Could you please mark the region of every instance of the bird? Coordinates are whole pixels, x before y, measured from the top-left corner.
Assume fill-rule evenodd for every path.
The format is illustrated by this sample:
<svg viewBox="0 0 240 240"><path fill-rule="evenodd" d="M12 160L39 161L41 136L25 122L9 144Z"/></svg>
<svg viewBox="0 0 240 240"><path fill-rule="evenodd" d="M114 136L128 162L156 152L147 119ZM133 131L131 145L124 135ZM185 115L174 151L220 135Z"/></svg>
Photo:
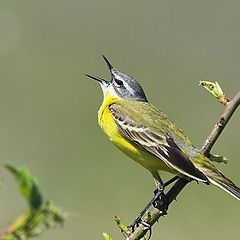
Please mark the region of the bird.
<svg viewBox="0 0 240 240"><path fill-rule="evenodd" d="M161 171L169 172L180 177L204 183L208 185L212 184L222 189L240 201L240 188L221 173L201 151L193 145L191 141L184 133L181 129L162 112L149 102L141 85L136 79L112 66L109 60L103 54L102 56L106 63L111 75L111 80L106 80L102 78L87 74L86 76L97 81L101 86L103 93L103 101L98 113L98 123L111 142L126 155L135 161L150 172L159 188L163 188L164 184L160 175Z"/></svg>

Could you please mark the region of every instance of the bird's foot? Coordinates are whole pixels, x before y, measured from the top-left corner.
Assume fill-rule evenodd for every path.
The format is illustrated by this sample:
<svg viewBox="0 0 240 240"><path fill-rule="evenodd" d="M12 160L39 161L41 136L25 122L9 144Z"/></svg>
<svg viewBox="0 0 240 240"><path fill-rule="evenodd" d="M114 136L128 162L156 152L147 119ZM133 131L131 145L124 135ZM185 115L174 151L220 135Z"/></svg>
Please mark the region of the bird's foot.
<svg viewBox="0 0 240 240"><path fill-rule="evenodd" d="M132 229L132 231L137 227L138 227L140 223L147 223L143 221L142 218L146 212L151 206L152 204L155 208L159 206L160 209L160 205L163 206L164 199L165 195L163 191L164 191L164 186L160 186L154 191L154 195L153 197L145 207L134 220L128 227L130 229Z"/></svg>
<svg viewBox="0 0 240 240"><path fill-rule="evenodd" d="M157 197L153 203L153 206L161 211L164 215L167 214L168 207L169 205L167 200L166 197L165 192L164 194L163 188L157 188L154 192Z"/></svg>
<svg viewBox="0 0 240 240"><path fill-rule="evenodd" d="M130 230L131 228L131 230L133 233L135 229L139 226L142 221L142 216L139 215L139 216L135 218L133 222L129 225L127 226Z"/></svg>
<svg viewBox="0 0 240 240"><path fill-rule="evenodd" d="M147 239L149 240L151 238L152 234L152 229L150 224L142 220L140 216L136 218L133 222L133 223L128 226L126 226L130 229L131 229L132 234L138 226L142 225L144 229L145 230L150 233L148 234ZM146 234L147 236L147 233Z"/></svg>

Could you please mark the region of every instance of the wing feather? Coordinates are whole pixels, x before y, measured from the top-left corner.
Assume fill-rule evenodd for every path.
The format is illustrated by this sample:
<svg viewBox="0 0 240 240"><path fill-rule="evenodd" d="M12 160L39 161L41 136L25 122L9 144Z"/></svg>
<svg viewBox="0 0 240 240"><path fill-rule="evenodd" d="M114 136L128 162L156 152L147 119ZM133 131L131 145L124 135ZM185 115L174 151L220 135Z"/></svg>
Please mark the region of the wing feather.
<svg viewBox="0 0 240 240"><path fill-rule="evenodd" d="M194 165L189 159L181 150L170 136L161 134L154 131L148 127L139 124L135 121L131 119L125 114L121 112L118 108L116 104L111 104L109 108L115 121L117 125L121 135L133 142L150 153L156 156L163 161L167 165L171 168L176 170L182 174L191 178L202 181L206 182L208 181L205 175L201 171L197 169Z"/></svg>

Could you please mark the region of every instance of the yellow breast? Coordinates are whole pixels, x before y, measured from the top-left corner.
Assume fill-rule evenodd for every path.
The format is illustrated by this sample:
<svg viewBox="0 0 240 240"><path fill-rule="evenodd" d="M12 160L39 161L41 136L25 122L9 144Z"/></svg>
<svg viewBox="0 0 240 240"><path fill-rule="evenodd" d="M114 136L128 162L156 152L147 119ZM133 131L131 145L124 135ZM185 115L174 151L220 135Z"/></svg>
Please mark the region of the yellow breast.
<svg viewBox="0 0 240 240"><path fill-rule="evenodd" d="M121 135L120 134L119 132L116 124L109 109L109 105L113 103L117 103L119 101L124 101L121 99L114 98L108 95L106 97L106 94L102 105L99 110L98 115L98 120L99 124L103 130L112 142L125 154L150 171L153 172L160 170L166 171L173 172L168 166L166 166L164 162L155 156L136 145L135 143L130 141Z"/></svg>

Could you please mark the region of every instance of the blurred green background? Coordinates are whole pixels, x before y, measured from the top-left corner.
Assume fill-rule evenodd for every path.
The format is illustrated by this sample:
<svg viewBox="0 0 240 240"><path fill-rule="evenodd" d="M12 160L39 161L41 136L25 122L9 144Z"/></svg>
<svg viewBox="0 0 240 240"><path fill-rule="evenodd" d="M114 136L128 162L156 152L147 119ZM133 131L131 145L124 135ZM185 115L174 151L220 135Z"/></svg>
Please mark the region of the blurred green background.
<svg viewBox="0 0 240 240"><path fill-rule="evenodd" d="M65 0L18 1L2 0L0 4L0 159L1 163L0 216L0 227L3 228L24 209L25 204L18 192L13 179L2 166L7 162L22 166L27 166L38 179L45 196L71 213L64 227L46 232L40 239L102 239L102 232L106 231L112 235L113 239L122 239L113 219L116 214L129 224L151 196L154 188L152 177L142 168L119 152L108 140L97 125L97 112L102 100L102 94L99 86L85 77L85 73L95 74L109 79L109 73L101 57L102 52L108 57L114 66L134 76L141 82L150 101L160 108L183 129L197 146L201 146L217 118L223 110L222 106L204 90L198 86L198 81L203 79L218 80L230 99L239 90L240 36L239 28L240 22L240 1L193 1L189 0L177 1L110 0L94 1ZM168 216L155 225L152 239L223 239L238 236L240 206L238 202L219 189L201 184L191 183L170 208ZM230 160L229 165L219 165L220 170L240 185L240 154L239 141L240 129L239 124L240 112L238 110L215 146L213 152L227 156ZM165 179L171 176L163 174Z"/></svg>

